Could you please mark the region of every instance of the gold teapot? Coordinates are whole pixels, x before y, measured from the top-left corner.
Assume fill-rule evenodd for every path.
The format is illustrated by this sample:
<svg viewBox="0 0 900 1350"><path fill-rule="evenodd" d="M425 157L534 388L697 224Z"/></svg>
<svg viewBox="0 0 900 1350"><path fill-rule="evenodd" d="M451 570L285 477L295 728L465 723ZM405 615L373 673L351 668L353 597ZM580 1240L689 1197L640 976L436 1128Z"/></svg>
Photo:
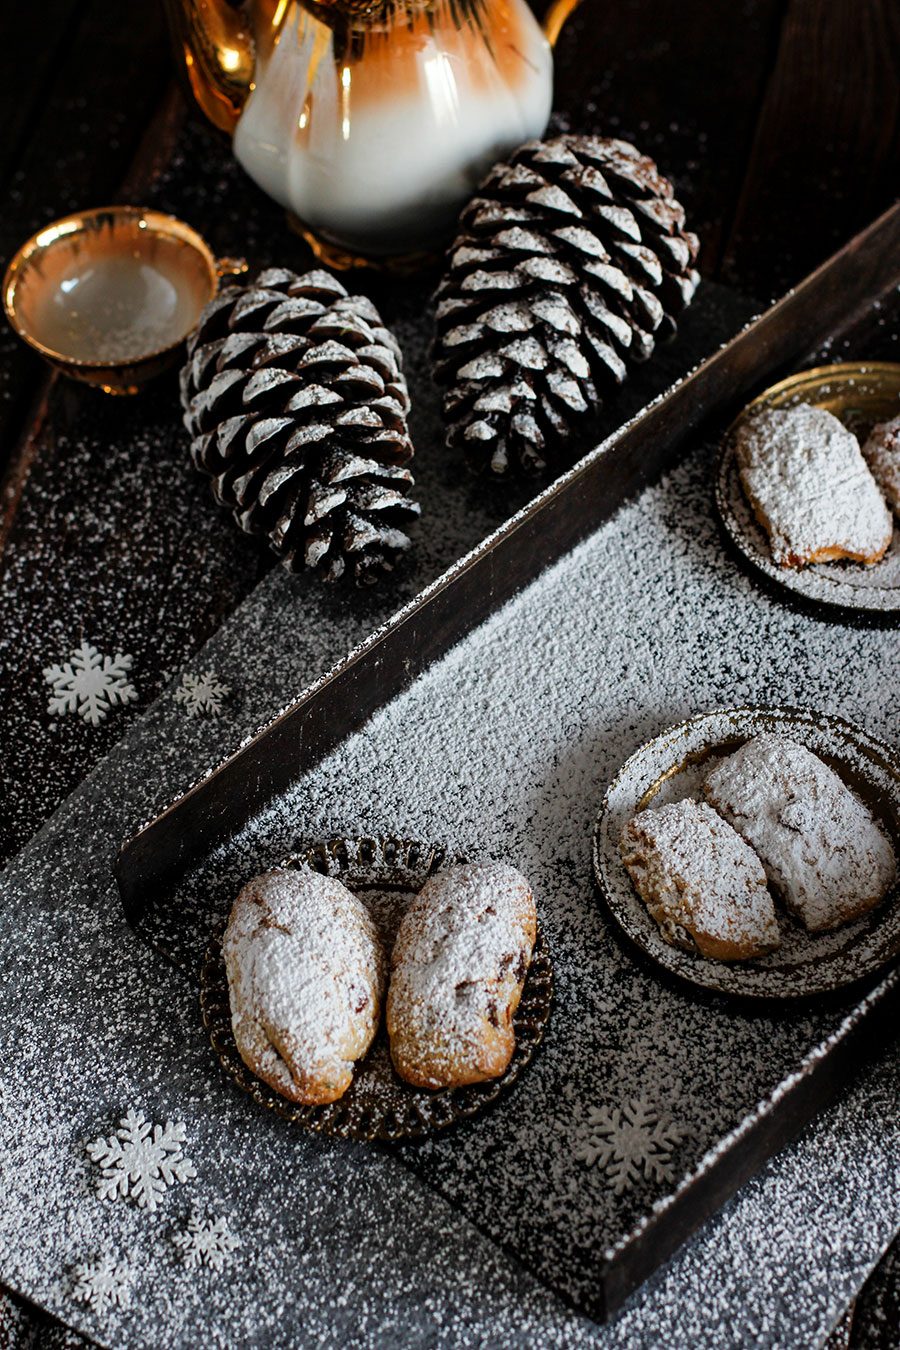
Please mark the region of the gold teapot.
<svg viewBox="0 0 900 1350"><path fill-rule="evenodd" d="M234 155L251 178L284 208L321 255L337 266L427 253L445 239L462 205L488 167L521 142L544 133L552 100L552 42L576 0L556 0L542 29L525 0L244 0L166 0L173 35L196 101L212 122L233 136Z"/></svg>

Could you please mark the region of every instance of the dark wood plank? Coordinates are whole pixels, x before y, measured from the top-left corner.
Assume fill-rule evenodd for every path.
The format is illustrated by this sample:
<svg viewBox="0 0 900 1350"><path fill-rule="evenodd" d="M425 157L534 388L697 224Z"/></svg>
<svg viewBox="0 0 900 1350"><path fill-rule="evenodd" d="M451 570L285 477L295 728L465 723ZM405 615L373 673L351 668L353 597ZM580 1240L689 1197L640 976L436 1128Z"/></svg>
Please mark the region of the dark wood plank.
<svg viewBox="0 0 900 1350"><path fill-rule="evenodd" d="M71 210L113 199L170 77L168 41L159 4L149 3L123 7L112 0L82 0L73 7L56 0L49 5L33 6L15 19L14 68L0 90L0 118L4 127L5 176L0 157L0 270L26 236L48 221ZM6 464L44 372L44 366L1 324L0 329L0 472ZM15 147L5 139L7 127L17 128Z"/></svg>
<svg viewBox="0 0 900 1350"><path fill-rule="evenodd" d="M10 177L22 156L48 91L52 87L55 73L71 41L80 17L79 0L47 0L43 5L17 6L14 20L11 5L0 24L2 51L0 58L0 113L3 119L3 136L0 140L0 192L8 191Z"/></svg>
<svg viewBox="0 0 900 1350"><path fill-rule="evenodd" d="M585 0L564 29L558 45L559 71L554 98L563 122L571 128L624 137L655 157L674 184L701 241L701 270L715 277L720 264L723 233L734 211L754 136L757 115L777 45L786 0L748 0L741 4L663 0L620 0L615 5Z"/></svg>
<svg viewBox="0 0 900 1350"><path fill-rule="evenodd" d="M790 0L739 203L724 254L723 276L755 294L767 296L781 292L896 198L900 181L900 4L893 0Z"/></svg>

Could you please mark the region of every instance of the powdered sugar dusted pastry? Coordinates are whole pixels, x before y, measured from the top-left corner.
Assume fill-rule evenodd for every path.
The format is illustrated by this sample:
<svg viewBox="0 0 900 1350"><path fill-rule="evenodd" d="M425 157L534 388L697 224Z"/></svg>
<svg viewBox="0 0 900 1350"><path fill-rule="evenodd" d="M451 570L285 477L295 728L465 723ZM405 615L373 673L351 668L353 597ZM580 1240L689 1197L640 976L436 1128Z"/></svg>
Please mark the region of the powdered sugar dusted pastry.
<svg viewBox="0 0 900 1350"><path fill-rule="evenodd" d="M785 736L766 733L750 740L710 772L703 788L710 802L756 850L771 882L790 911L813 933L835 928L864 914L883 899L897 874L893 847L864 805L834 771L803 745Z"/></svg>
<svg viewBox="0 0 900 1350"><path fill-rule="evenodd" d="M761 862L739 834L707 804L686 800L639 812L624 828L620 844L623 861L638 892L667 941L718 960L735 961L760 956L780 946L779 929Z"/></svg>
<svg viewBox="0 0 900 1350"><path fill-rule="evenodd" d="M302 1104L320 1104L337 1100L351 1084L354 1062L365 1054L377 1029L384 984L384 958L376 930L364 905L338 881L308 869L274 870L253 879L239 894L230 915L223 944L235 1040L242 1059L253 1072L283 1096Z"/></svg>
<svg viewBox="0 0 900 1350"><path fill-rule="evenodd" d="M403 917L394 948L387 1006L387 1024L392 1060L399 1075L414 1085L433 1088L465 1085L498 1077L506 1071L516 1045L512 1020L520 1000L536 934L536 906L527 880L511 866L492 863L471 863L450 868L429 878Z"/></svg>
<svg viewBox="0 0 900 1350"><path fill-rule="evenodd" d="M793 408L764 410L741 424L735 436L735 452L743 487L759 521L768 534L774 562L781 567L801 567L812 563L848 559L873 565L883 557L892 539L891 516L854 437L832 413L802 403Z"/></svg>
<svg viewBox="0 0 900 1350"><path fill-rule="evenodd" d="M900 517L900 415L891 420L874 426L862 449L862 453L875 480L892 510Z"/></svg>

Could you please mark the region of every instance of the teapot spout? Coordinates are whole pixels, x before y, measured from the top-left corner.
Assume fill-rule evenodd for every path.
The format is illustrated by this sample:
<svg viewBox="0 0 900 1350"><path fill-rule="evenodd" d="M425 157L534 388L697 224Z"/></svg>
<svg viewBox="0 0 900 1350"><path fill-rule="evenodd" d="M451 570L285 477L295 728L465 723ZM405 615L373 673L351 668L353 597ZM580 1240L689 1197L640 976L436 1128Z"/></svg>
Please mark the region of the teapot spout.
<svg viewBox="0 0 900 1350"><path fill-rule="evenodd" d="M252 84L255 61L254 41L242 11L225 0L164 0L177 57L187 77L192 92L200 108L213 124L229 133L233 132Z"/></svg>

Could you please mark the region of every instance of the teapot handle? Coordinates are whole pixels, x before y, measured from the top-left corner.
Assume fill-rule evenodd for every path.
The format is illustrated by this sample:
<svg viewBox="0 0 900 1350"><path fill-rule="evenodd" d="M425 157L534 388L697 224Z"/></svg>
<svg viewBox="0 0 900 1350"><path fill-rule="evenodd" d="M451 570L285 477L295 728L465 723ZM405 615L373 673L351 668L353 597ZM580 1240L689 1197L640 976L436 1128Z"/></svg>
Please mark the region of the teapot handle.
<svg viewBox="0 0 900 1350"><path fill-rule="evenodd" d="M581 2L581 0L552 0L544 18L542 26L551 47L554 47L562 29L568 19Z"/></svg>

